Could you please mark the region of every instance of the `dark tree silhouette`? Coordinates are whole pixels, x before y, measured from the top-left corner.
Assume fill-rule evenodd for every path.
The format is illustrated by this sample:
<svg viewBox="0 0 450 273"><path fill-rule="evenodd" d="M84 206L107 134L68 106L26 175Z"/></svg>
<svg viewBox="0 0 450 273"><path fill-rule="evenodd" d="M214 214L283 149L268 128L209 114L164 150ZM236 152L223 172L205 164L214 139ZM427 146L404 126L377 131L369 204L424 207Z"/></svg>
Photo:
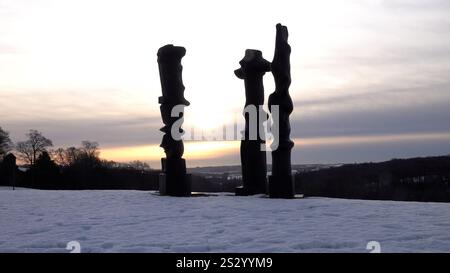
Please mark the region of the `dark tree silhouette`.
<svg viewBox="0 0 450 273"><path fill-rule="evenodd" d="M4 157L11 149L12 147L12 143L10 139L9 134L6 130L5 132L0 126L0 159Z"/></svg>
<svg viewBox="0 0 450 273"><path fill-rule="evenodd" d="M81 157L81 153L82 153L80 149L75 147L70 147L66 149L64 154L65 158L66 161L68 166L75 164Z"/></svg>
<svg viewBox="0 0 450 273"><path fill-rule="evenodd" d="M51 140L43 136L42 133L36 130L30 130L26 135L28 140L19 142L16 145L16 150L18 153L20 159L32 166L35 164L36 160L43 152L47 151L47 148L53 146L53 144Z"/></svg>
<svg viewBox="0 0 450 273"><path fill-rule="evenodd" d="M80 149L81 151L86 157L91 158L98 158L100 153L99 150L99 146L98 142L97 142L85 140L83 142L82 140L82 145Z"/></svg>
<svg viewBox="0 0 450 273"><path fill-rule="evenodd" d="M83 168L86 169L90 169L98 167L101 165L101 161L99 157L100 152L99 151L99 144L96 142L89 141L85 140L86 141L82 141L82 145L78 150L78 156L76 157L75 164L79 165Z"/></svg>
<svg viewBox="0 0 450 273"><path fill-rule="evenodd" d="M50 151L51 156L52 158L58 165L63 166L67 166L69 165L67 160L66 153L66 149L62 148L57 148L57 149Z"/></svg>
<svg viewBox="0 0 450 273"><path fill-rule="evenodd" d="M50 189L55 187L59 182L60 184L59 177L59 168L57 164L51 159L49 154L47 151L43 151L39 156L35 162L32 168L33 174L35 178L33 182L35 184L39 184L41 187Z"/></svg>
<svg viewBox="0 0 450 273"><path fill-rule="evenodd" d="M71 147L67 147L69 148L58 148L50 152L52 159L59 165L64 167L73 165L81 156L82 153L81 148Z"/></svg>
<svg viewBox="0 0 450 273"><path fill-rule="evenodd" d="M82 165L85 167L92 167L95 165L103 164L99 157L100 153L100 150L98 142L86 140L83 140L80 147L58 148L50 152L53 161L55 161L59 165L63 167L68 167L78 165Z"/></svg>
<svg viewBox="0 0 450 273"><path fill-rule="evenodd" d="M13 190L15 189L16 181L16 173L17 171L16 158L12 153L8 153L3 159L3 161L0 161L0 185L5 185L12 186Z"/></svg>
<svg viewBox="0 0 450 273"><path fill-rule="evenodd" d="M148 163L143 162L138 160L134 160L136 161L132 161L127 164L126 165L131 169L138 170L142 171L149 170L151 169Z"/></svg>

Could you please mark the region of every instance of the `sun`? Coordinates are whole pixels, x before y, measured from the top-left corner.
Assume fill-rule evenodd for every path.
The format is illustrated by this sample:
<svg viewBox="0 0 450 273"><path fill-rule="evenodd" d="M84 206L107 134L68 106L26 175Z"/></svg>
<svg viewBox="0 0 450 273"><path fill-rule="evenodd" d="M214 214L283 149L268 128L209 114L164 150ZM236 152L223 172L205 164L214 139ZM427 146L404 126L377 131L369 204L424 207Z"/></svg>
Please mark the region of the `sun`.
<svg viewBox="0 0 450 273"><path fill-rule="evenodd" d="M213 96L196 96L191 100L191 105L185 108L183 129L187 132L193 130L197 134L210 134L216 131L221 132L223 127L232 125L238 119L242 117L240 112L237 110L236 105L229 103L221 103L221 99L218 103L214 103Z"/></svg>

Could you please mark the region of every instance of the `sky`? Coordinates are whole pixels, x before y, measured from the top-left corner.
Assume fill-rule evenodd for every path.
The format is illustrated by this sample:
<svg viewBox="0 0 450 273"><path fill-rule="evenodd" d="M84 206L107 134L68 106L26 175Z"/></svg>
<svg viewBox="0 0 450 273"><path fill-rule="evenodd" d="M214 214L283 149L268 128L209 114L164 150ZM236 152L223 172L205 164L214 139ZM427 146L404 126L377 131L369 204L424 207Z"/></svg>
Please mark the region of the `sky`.
<svg viewBox="0 0 450 273"><path fill-rule="evenodd" d="M37 129L53 141L56 147L77 146L84 140L98 141L102 150L101 157L117 161L148 160L152 167L159 167L159 160L164 154L159 145L162 135L158 130L162 126L158 101L161 91L156 53L159 47L168 44L184 46L187 52L182 62L185 96L192 104L185 109L185 129L207 134L236 122L240 124L244 121L241 113L245 103L244 83L233 75L246 49L260 49L267 60L272 61L275 41L275 25L280 22L289 28L289 42L292 48L291 61L292 82L290 91L295 107L291 116L292 138L296 143L291 156L294 163L333 163L379 161L397 158L450 154L450 2L445 0L402 1L396 0L240 1L230 0L225 1L65 0L0 0L0 126L10 132L13 141L23 140L28 129ZM187 141L185 156L189 166L239 164L239 141ZM266 98L274 90L273 77L269 72L264 78Z"/></svg>

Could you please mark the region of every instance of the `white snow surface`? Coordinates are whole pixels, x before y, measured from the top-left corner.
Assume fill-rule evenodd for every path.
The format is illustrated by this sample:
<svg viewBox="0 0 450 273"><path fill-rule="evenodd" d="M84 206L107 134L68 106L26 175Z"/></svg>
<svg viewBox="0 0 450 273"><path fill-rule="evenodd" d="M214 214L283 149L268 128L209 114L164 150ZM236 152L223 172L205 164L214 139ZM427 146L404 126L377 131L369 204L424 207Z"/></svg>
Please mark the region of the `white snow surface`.
<svg viewBox="0 0 450 273"><path fill-rule="evenodd" d="M3 187L0 191L0 252L68 252L65 247L69 241L79 241L82 252L369 252L366 248L368 241L379 241L382 252L450 252L450 204L409 202L351 200L322 198L309 198L289 200L264 198L260 196L238 197L222 194L217 196L182 198L159 196L154 193L139 191L72 191L12 190Z"/></svg>

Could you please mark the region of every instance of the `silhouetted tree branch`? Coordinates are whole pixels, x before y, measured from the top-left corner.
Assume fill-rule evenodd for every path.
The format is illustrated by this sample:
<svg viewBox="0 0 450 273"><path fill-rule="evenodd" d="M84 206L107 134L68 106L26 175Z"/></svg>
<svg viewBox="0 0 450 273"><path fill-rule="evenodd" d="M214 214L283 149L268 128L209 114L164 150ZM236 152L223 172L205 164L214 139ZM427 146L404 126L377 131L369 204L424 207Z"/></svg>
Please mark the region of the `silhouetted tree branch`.
<svg viewBox="0 0 450 273"><path fill-rule="evenodd" d="M47 146L48 147L54 146L51 140L43 136L42 133L36 130L30 130L26 135L28 140L19 142L16 145L16 150L18 153L20 159L26 162L32 166L35 164L36 160L41 154L47 150Z"/></svg>
<svg viewBox="0 0 450 273"><path fill-rule="evenodd" d="M0 126L0 159L8 153L11 149L13 145L9 137L9 133L6 131L4 131Z"/></svg>
<svg viewBox="0 0 450 273"><path fill-rule="evenodd" d="M97 142L85 140L83 141L82 142L82 146L80 149L85 156L89 158L98 158L100 153L99 150L99 146L98 142Z"/></svg>

